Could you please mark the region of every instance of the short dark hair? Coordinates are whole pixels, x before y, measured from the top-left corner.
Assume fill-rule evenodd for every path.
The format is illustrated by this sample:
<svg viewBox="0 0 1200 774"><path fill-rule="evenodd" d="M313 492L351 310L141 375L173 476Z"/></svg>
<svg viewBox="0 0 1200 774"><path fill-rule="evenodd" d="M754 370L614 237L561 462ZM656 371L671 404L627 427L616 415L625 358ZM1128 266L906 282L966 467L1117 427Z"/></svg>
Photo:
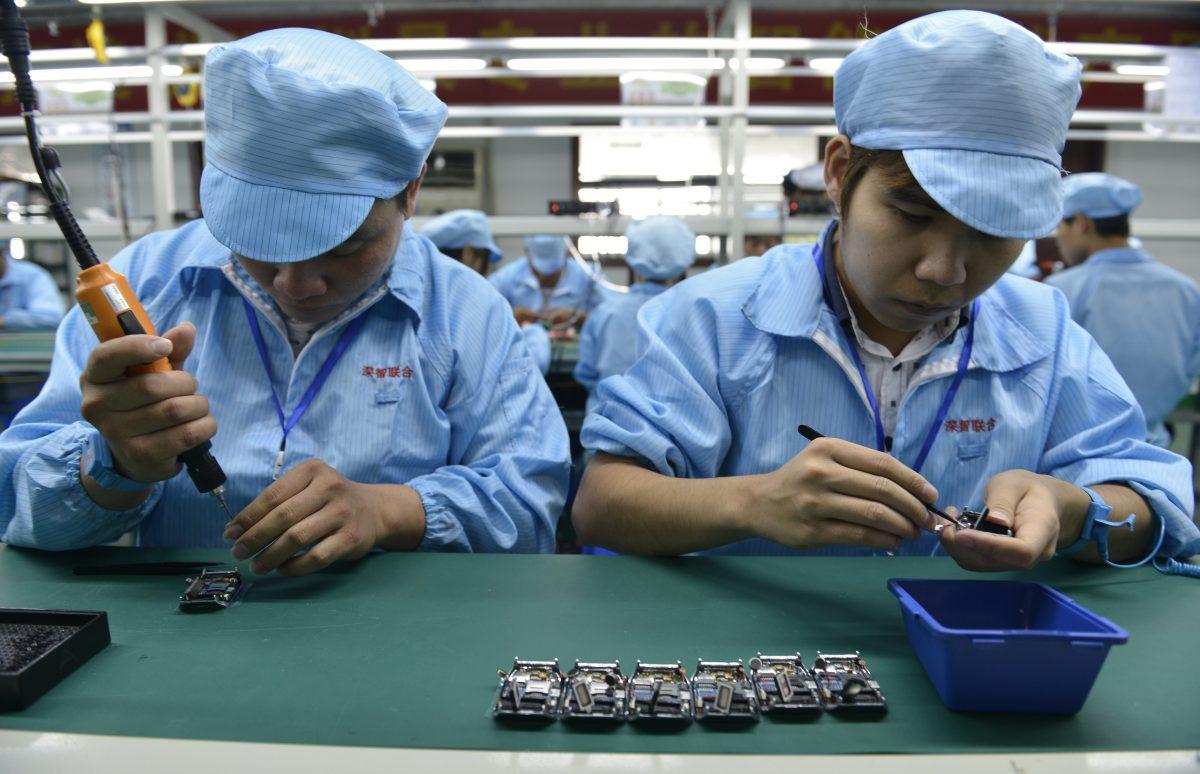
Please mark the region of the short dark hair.
<svg viewBox="0 0 1200 774"><path fill-rule="evenodd" d="M1094 218L1093 222L1098 235L1108 237L1130 237L1129 216L1126 214L1116 216L1103 218Z"/></svg>
<svg viewBox="0 0 1200 774"><path fill-rule="evenodd" d="M1097 235L1105 237L1119 237L1128 238L1131 234L1128 213L1116 216L1100 218L1091 218ZM1073 223L1077 216L1063 218L1066 223Z"/></svg>
<svg viewBox="0 0 1200 774"><path fill-rule="evenodd" d="M898 150L864 148L851 145L849 160L842 179L839 204L841 217L845 217L848 211L848 205L854 191L869 169L874 169L882 178L882 182L890 188L921 187L904 160L903 152Z"/></svg>
<svg viewBox="0 0 1200 774"><path fill-rule="evenodd" d="M488 276L491 262L490 252L485 248L473 248L473 259L477 265L470 267L477 270L484 277ZM460 263L466 265L465 256L466 247L454 248L447 248L439 247L438 251Z"/></svg>
<svg viewBox="0 0 1200 774"><path fill-rule="evenodd" d="M396 205L406 219L413 215L409 210L409 197L414 181L409 181L402 190L391 199Z"/></svg>

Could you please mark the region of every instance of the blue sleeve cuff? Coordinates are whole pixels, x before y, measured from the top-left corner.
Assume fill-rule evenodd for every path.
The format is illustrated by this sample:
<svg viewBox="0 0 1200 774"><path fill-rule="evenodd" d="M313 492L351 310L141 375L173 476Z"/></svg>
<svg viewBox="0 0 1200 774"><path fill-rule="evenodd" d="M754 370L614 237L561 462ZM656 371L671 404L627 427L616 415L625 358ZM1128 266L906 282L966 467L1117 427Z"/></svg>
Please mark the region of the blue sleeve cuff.
<svg viewBox="0 0 1200 774"><path fill-rule="evenodd" d="M77 422L47 437L43 444L23 456L14 482L16 493L16 511L5 539L14 544L50 550L64 550L88 547L113 540L140 523L155 506L162 492L162 484L155 484L148 498L137 507L124 511L109 510L94 502L86 492L80 474L84 447L98 432L87 423Z"/></svg>
<svg viewBox="0 0 1200 774"><path fill-rule="evenodd" d="M678 450L652 426L631 414L626 406L610 399L605 388L610 382L623 378L618 376L604 380L594 394L595 406L589 411L581 431L580 443L588 451L632 459L656 472L669 477L690 477ZM609 413L616 413L624 423L634 419L634 431L627 430L622 423L611 419ZM631 444L639 444L637 449Z"/></svg>
<svg viewBox="0 0 1200 774"><path fill-rule="evenodd" d="M415 479L407 484L416 491L420 497L425 511L425 533L417 550L431 551L466 550L466 539L461 523L454 517L448 498L431 485L432 482Z"/></svg>
<svg viewBox="0 0 1200 774"><path fill-rule="evenodd" d="M1164 533L1160 548L1156 553L1157 557L1170 558L1200 554L1200 531L1190 515L1173 502L1162 490L1149 487L1136 481L1123 482L1147 501L1154 516L1162 521Z"/></svg>
<svg viewBox="0 0 1200 774"><path fill-rule="evenodd" d="M128 491L143 491L150 488L150 484L129 479L117 472L110 447L99 431L92 431L84 439L80 465L81 472L87 473L95 482L105 489Z"/></svg>

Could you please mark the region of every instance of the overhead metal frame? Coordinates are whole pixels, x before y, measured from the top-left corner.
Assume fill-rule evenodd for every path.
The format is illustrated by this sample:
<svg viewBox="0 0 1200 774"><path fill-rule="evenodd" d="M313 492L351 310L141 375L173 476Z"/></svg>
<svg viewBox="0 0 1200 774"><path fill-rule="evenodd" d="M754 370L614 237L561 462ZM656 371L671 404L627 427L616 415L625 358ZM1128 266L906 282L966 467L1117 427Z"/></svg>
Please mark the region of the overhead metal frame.
<svg viewBox="0 0 1200 774"><path fill-rule="evenodd" d="M532 233L547 234L605 236L622 236L632 219L628 216L604 217L506 216L489 216L489 227L495 237L521 237ZM800 217L761 218L744 218L743 235L803 236L818 233L828 220L824 217L804 216ZM1200 241L1200 221L1192 220L1133 217L1131 228L1142 238L1173 241ZM48 221L31 223L7 223L2 226L5 238L44 239L56 240L62 236L55 223ZM731 219L716 215L702 216L685 216L681 218L695 233L715 236L728 235L732 229ZM88 222L87 233L91 239L121 239L123 232L120 222ZM155 229L152 218L135 218L130 220L130 229L136 234ZM416 216L410 222L418 231L434 216Z"/></svg>
<svg viewBox="0 0 1200 774"><path fill-rule="evenodd" d="M831 136L836 133L831 106L750 105L750 79L755 76L830 77L830 73L803 66L752 72L746 65L753 55L785 53L791 57L845 56L864 41L840 39L751 37L752 0L727 0L713 37L679 38L582 37L367 39L362 42L382 52L406 58L484 57L502 62L512 55L589 54L722 56L725 67L696 71L718 78L718 103L693 108L607 105L453 105L442 138L573 137L620 132L709 132L718 135L721 155L720 217L695 223L710 234L727 236L725 256L732 261L740 257L745 233L775 233L771 221L751 223L740 217L745 207L745 184L741 175L748 138L774 135ZM164 75L166 64L200 60L212 46L231 37L226 31L189 10L168 5L147 5L143 10L146 46L109 47L108 54L114 62L143 61L151 67L152 77L116 81L120 84L147 87L148 111L109 115L113 123L134 128L100 134L55 138L55 144L150 143L155 228L170 228L174 210L172 143L203 141L203 111L171 111L169 92L171 85L203 83L202 74ZM1074 116L1068 138L1157 142L1200 142L1200 118L1167 116L1149 112L1079 110ZM1052 49L1090 61L1155 62L1180 49L1166 46L1051 42ZM424 79L581 76L575 71L514 71L490 61L485 69L419 73ZM685 117L706 119L704 128L678 127L628 128L618 125L622 117ZM34 51L35 67L94 61L91 48ZM1196 239L1200 221L1184 219L1151 224L1154 237ZM183 24L209 42L193 44L167 44L166 21ZM1084 72L1086 81L1145 83L1156 78L1105 72ZM540 230L581 229L594 228L584 220L536 218ZM20 119L0 119L1 144L25 142L18 134ZM16 236L30 225L0 222L0 236ZM44 124L78 120L84 116L45 116Z"/></svg>

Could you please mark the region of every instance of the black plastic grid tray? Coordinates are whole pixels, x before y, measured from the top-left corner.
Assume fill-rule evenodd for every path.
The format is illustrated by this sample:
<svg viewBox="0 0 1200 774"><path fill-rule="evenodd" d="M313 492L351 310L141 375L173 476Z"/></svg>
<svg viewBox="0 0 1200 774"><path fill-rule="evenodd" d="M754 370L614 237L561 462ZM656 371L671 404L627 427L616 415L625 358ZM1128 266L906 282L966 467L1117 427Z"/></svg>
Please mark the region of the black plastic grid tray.
<svg viewBox="0 0 1200 774"><path fill-rule="evenodd" d="M101 611L67 611L0 608L0 711L22 710L29 705L111 642L106 613Z"/></svg>

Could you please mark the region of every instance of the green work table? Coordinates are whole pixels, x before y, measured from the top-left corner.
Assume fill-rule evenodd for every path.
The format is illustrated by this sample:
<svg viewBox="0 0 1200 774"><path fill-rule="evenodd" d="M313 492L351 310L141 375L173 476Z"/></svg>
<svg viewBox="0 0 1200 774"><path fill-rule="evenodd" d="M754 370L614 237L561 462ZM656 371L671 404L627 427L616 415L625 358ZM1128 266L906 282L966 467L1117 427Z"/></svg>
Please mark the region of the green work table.
<svg viewBox="0 0 1200 774"><path fill-rule="evenodd" d="M1056 561L1025 576L1052 586L1130 631L1129 644L1113 648L1084 709L1076 716L956 714L945 709L909 646L895 599L884 587L890 577L973 577L946 559L725 558L657 560L622 557L379 554L308 578L258 577L242 603L222 612L191 615L176 612L183 577L74 577L70 567L89 563L226 558L225 552L107 548L59 554L0 548L0 606L108 611L113 643L27 710L0 714L0 730L310 745L587 753L794 755L889 753L935 754L1188 749L1200 746L1200 583L1147 570L1115 571ZM514 657L572 661L619 659L628 674L637 661L682 661L690 672L698 658L747 660L757 652L786 653L798 650L809 664L814 652L862 651L889 700L890 712L881 722L852 722L828 716L807 724L765 720L743 731L718 730L696 725L680 733L650 733L627 725L606 733L578 731L560 723L537 729L505 727L488 716L500 668L508 669Z"/></svg>
<svg viewBox="0 0 1200 774"><path fill-rule="evenodd" d="M54 349L55 330L11 331L0 331L0 374L25 373L48 373Z"/></svg>

